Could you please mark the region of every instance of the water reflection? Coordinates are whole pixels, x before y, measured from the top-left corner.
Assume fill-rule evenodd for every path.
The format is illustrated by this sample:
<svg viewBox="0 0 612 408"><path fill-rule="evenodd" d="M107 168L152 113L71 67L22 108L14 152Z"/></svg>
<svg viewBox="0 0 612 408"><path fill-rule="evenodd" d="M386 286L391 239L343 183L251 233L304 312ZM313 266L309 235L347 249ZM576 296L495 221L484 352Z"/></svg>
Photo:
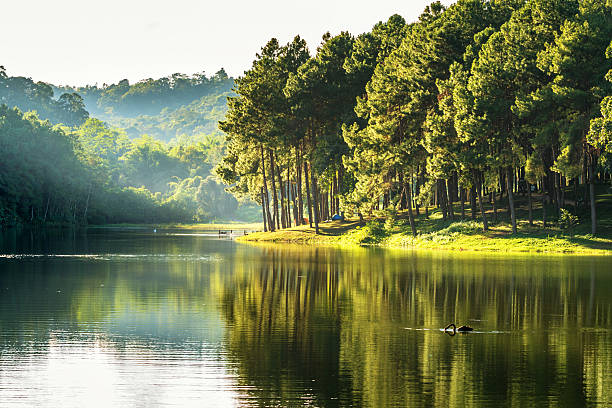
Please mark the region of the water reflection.
<svg viewBox="0 0 612 408"><path fill-rule="evenodd" d="M0 399L2 405L79 406L93 406L202 405L202 397L213 406L447 406L552 405L557 406L612 405L612 259L597 257L506 257L437 253L411 253L369 249L344 250L298 246L248 246L200 236L154 234L144 231L91 231L87 234L4 235L0 260ZM473 325L478 332L449 337L439 330L450 322Z"/></svg>
<svg viewBox="0 0 612 408"><path fill-rule="evenodd" d="M354 405L383 406L441 405L446 406L492 406L509 403L521 405L544 404L579 406L592 402L611 404L612 375L611 296L610 258L506 257L459 256L436 253L412 255L364 249L349 251L285 246L260 249L262 257L241 262L222 292L221 306L229 326L228 347L241 369L239 378L254 386L256 397L282 404L296 397L306 386L308 399L318 406ZM478 328L478 332L449 338L438 330L449 322L467 323Z"/></svg>

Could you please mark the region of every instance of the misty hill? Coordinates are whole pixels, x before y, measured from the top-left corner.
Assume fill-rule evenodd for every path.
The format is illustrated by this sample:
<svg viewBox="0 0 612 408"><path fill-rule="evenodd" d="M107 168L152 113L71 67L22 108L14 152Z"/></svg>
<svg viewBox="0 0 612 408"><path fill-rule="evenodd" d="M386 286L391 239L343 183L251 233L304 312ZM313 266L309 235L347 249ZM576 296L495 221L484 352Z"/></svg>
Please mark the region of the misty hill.
<svg viewBox="0 0 612 408"><path fill-rule="evenodd" d="M10 77L0 68L0 157L4 157L0 169L0 225L48 223L169 222L252 220L260 214L249 202L240 203L220 185L212 171L224 154L226 143L225 136L216 125L225 116L227 101L234 81L221 70L212 76L175 74L165 78L144 80L131 85L126 79L111 85L79 87L56 86L24 77Z"/></svg>
<svg viewBox="0 0 612 408"><path fill-rule="evenodd" d="M190 76L179 73L157 79L148 79L132 84L126 79L112 85L76 87L53 87L57 94L64 93L76 93L82 96L86 109L94 116L101 119L114 126L123 128L132 139L145 134L164 141L169 141L180 136L184 139L195 136L221 134L217 127L217 122L225 116L227 97L233 94L231 90L234 84L233 78L227 76L224 70L220 70L209 78L202 72Z"/></svg>
<svg viewBox="0 0 612 408"><path fill-rule="evenodd" d="M22 111L36 111L40 119L47 120L55 124L60 123L73 127L79 126L85 122L89 116L82 97L70 89L66 89L62 92L55 93L52 85L42 82L34 82L31 78L23 77L10 77L7 75L4 67L0 65L0 105L4 104L10 107L17 107ZM54 97L55 94L59 95L59 99Z"/></svg>

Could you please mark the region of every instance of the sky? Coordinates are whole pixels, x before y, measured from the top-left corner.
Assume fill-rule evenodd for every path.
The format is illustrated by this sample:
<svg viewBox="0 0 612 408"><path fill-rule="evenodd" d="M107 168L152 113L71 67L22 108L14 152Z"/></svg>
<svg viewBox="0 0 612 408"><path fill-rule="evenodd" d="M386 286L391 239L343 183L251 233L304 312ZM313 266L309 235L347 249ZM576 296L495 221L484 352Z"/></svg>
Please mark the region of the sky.
<svg viewBox="0 0 612 408"><path fill-rule="evenodd" d="M177 72L191 74L204 71L210 76L223 67L230 76L238 77L250 67L255 55L270 38L275 37L284 45L298 34L307 41L312 54L327 30L333 35L345 30L356 35L370 30L374 24L396 13L401 15L409 22L415 21L430 1L416 0L378 0L374 1L348 0L305 0L297 2L277 0L242 1L232 0L165 0L3 0L0 22L0 65L4 66L9 76L24 76L58 85L110 84L126 78L132 83L142 79L163 77ZM453 1L442 0L447 5Z"/></svg>

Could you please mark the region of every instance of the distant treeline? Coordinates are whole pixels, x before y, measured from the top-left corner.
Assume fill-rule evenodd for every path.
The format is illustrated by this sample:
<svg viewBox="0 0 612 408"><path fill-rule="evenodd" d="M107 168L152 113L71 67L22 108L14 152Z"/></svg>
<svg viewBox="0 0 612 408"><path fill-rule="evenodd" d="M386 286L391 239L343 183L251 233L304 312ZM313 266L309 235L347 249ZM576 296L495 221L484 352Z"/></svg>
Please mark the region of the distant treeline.
<svg viewBox="0 0 612 408"><path fill-rule="evenodd" d="M228 90L221 93L207 95L174 109L164 108L158 115L142 115L133 117L101 116L106 118L106 121L126 130L129 137L136 137L142 134L146 134L161 140L167 141L194 138L204 135L214 135L221 136L222 132L218 128L218 122L223 119L227 111L227 97L234 95Z"/></svg>
<svg viewBox="0 0 612 408"><path fill-rule="evenodd" d="M164 109L174 109L192 102L204 96L222 93L230 90L233 84L233 79L222 69L209 78L203 73L189 75L178 73L157 79L150 78L131 84L126 78L115 84L104 84L100 87L92 85L82 87L54 86L58 93L75 92L82 96L91 113L97 116L103 114L113 114L125 117L131 117L141 115L156 115Z"/></svg>
<svg viewBox="0 0 612 408"><path fill-rule="evenodd" d="M10 77L2 67L0 74L0 225L61 223L174 222L205 221L239 219L249 222L253 217L247 204L239 207L237 200L225 191L212 171L222 158L226 144L225 136L217 127L218 120L224 117L233 81L222 70L209 78L203 74L189 75L177 74L156 80L150 79L131 85L126 81L111 85L76 88L55 86L23 77ZM105 122L90 116L86 108L91 106L94 114L106 118Z"/></svg>
<svg viewBox="0 0 612 408"><path fill-rule="evenodd" d="M54 99L54 90L52 85L42 82L34 82L31 78L21 77L11 77L7 76L4 66L0 66L0 104L6 104L12 107L15 106L24 111L36 111L41 119L49 120L54 123L62 123L68 126L80 126L89 117L89 113L85 108L84 101L80 95L71 90L67 90L61 93L58 99Z"/></svg>
<svg viewBox="0 0 612 408"><path fill-rule="evenodd" d="M97 119L88 119L82 126L72 129L42 121L33 113L22 114L20 110L0 104L0 225L61 223L66 224L137 222L144 223L204 221L232 216L239 205L209 173L223 152L224 138L209 138L187 145L166 145L147 136L132 141L121 130L111 128Z"/></svg>
<svg viewBox="0 0 612 408"><path fill-rule="evenodd" d="M306 216L317 226L319 221L343 210L361 214L378 209L407 209L414 235L413 209L437 204L446 219L453 219L453 202L478 201L484 229L489 229L482 196L489 194L494 206L505 192L513 229L516 233L515 194L519 190L528 192L531 223L532 190L559 214L565 205L564 188L570 185L584 193L573 205L589 208L593 234L597 225L594 185L610 178L612 153L612 7L604 0L579 1L573 0L460 0L447 8L436 2L427 7L417 22L408 24L397 14L356 38L345 31L335 36L326 34L313 57L299 37L283 47L274 38L263 47L250 69L237 81L222 128L228 134L229 148L217 171L237 196L247 196L260 203L267 230L303 223Z"/></svg>
<svg viewBox="0 0 612 408"><path fill-rule="evenodd" d="M57 94L65 93L82 95L86 107L92 115L114 125L125 129L130 137L136 137L142 134L147 134L158 139L167 141L180 136L189 136L207 134L220 134L217 128L218 121L224 117L227 109L227 97L232 95L231 90L235 81L222 69L209 78L203 73L188 75L177 73L170 76L157 79L148 79L132 84L126 79L112 85L76 87L54 87Z"/></svg>

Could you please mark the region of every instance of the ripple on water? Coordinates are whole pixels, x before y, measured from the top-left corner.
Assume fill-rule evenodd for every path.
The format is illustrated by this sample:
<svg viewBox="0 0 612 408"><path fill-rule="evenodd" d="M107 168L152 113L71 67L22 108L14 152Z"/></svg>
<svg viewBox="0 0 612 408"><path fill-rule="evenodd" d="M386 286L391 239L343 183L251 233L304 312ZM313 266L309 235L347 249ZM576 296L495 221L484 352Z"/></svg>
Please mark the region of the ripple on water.
<svg viewBox="0 0 612 408"><path fill-rule="evenodd" d="M37 259L74 259L110 261L160 261L164 262L171 261L190 261L217 262L222 260L222 257L214 255L180 254L0 254L0 259L18 260Z"/></svg>

